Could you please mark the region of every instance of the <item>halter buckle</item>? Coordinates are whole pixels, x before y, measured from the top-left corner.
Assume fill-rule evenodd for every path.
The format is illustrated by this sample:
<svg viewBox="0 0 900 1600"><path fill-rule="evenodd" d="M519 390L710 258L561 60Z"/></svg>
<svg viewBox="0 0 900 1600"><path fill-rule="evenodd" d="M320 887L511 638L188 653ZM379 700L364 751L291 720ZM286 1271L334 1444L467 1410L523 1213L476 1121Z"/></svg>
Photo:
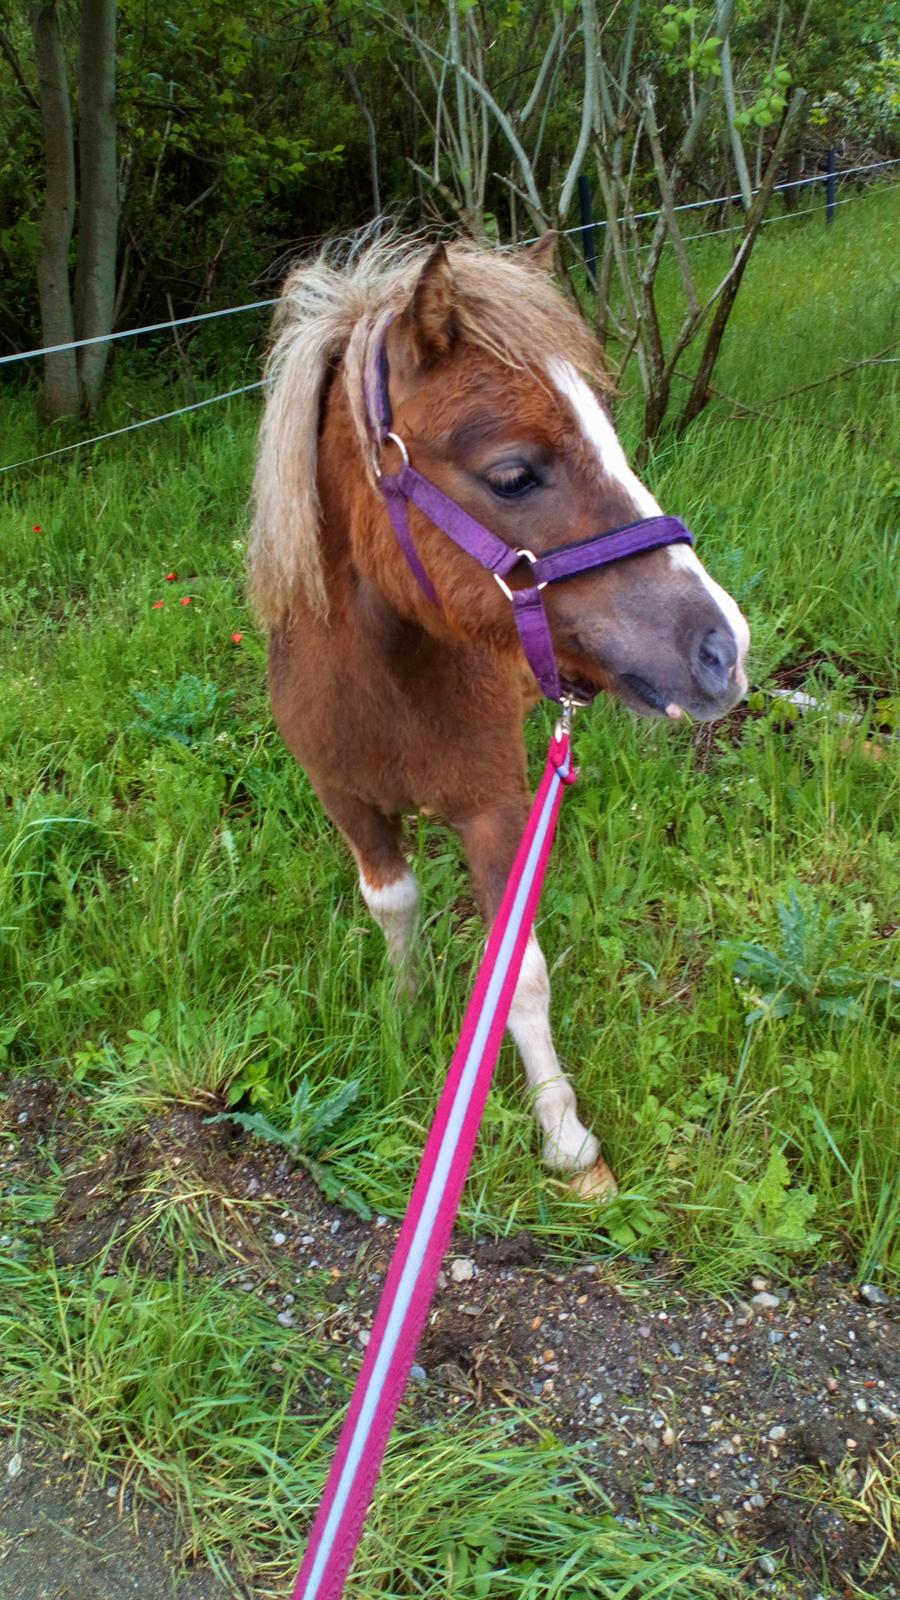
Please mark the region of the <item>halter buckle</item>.
<svg viewBox="0 0 900 1600"><path fill-rule="evenodd" d="M514 598L514 593L501 575L494 572L494 578L506 598L512 602ZM528 561L533 568L537 562L537 556L527 548L521 548L516 551L517 556ZM546 581L536 584L538 591L544 589L547 585Z"/></svg>

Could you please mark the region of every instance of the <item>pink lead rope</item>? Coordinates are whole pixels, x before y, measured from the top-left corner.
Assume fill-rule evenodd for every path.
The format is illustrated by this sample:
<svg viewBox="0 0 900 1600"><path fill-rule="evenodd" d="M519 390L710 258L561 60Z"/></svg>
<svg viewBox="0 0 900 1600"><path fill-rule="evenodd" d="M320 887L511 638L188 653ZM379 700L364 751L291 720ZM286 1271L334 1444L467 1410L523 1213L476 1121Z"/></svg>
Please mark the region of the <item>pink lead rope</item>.
<svg viewBox="0 0 900 1600"><path fill-rule="evenodd" d="M487 945L399 1236L335 1456L293 1594L293 1600L340 1600L362 1531L383 1456L436 1287L441 1264L450 1239L529 935L535 918L564 788L575 780L567 728L558 726L552 739L545 768Z"/></svg>

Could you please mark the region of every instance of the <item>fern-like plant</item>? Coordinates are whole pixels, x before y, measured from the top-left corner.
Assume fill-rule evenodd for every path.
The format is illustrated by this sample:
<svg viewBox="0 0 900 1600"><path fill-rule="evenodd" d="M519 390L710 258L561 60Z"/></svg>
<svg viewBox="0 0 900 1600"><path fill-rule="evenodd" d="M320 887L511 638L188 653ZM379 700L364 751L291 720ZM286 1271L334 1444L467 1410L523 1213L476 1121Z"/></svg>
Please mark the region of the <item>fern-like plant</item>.
<svg viewBox="0 0 900 1600"><path fill-rule="evenodd" d="M809 1018L825 1016L846 1020L862 1015L862 997L867 994L879 1000L900 992L899 980L852 969L835 961L836 951L847 929L848 917L836 914L792 886L787 900L776 903L781 936L777 950L757 942L723 941L723 948L734 957L733 972L755 991L756 1004L746 1017L748 1025L762 1020L804 1015Z"/></svg>
<svg viewBox="0 0 900 1600"><path fill-rule="evenodd" d="M249 1112L227 1111L207 1119L210 1123L229 1122L265 1141L283 1147L305 1170L328 1200L343 1205L364 1220L370 1220L372 1210L361 1195L346 1185L322 1157L329 1142L326 1137L336 1126L359 1096L361 1087L360 1080L350 1080L315 1101L309 1079L303 1078L291 1099L287 1128L279 1127L260 1111Z"/></svg>
<svg viewBox="0 0 900 1600"><path fill-rule="evenodd" d="M234 690L222 691L214 682L201 680L196 675L187 673L181 675L173 687L164 686L150 691L133 691L133 698L144 716L129 724L129 730L162 740L170 740L190 748L210 738L217 716L234 697Z"/></svg>

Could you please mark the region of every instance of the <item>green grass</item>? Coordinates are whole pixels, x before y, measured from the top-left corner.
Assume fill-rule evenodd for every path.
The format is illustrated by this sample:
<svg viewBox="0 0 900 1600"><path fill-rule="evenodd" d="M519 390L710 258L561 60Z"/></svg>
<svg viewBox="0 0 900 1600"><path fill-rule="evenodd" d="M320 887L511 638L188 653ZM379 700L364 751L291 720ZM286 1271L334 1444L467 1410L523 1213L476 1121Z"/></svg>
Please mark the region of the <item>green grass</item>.
<svg viewBox="0 0 900 1600"><path fill-rule="evenodd" d="M349 1378L324 1335L286 1333L256 1301L222 1283L193 1283L183 1269L164 1281L143 1275L126 1260L113 1272L105 1263L64 1275L18 1258L1 1261L6 1290L0 1316L9 1416L40 1414L62 1417L62 1442L89 1452L103 1476L138 1494L146 1486L178 1510L183 1536L181 1559L205 1555L225 1582L253 1576L266 1594L285 1593L298 1531L312 1515L321 1483L321 1451L333 1441L335 1408L349 1397ZM695 1511L650 1499L633 1519L615 1518L585 1459L508 1407L470 1420L461 1414L440 1433L405 1417L392 1441L349 1594L355 1600L389 1600L413 1594L527 1600L668 1596L673 1600L713 1600L733 1588L747 1560L728 1539L703 1527Z"/></svg>
<svg viewBox="0 0 900 1600"><path fill-rule="evenodd" d="M862 369L775 409L773 417L731 417L718 402L678 446L664 445L650 466L655 491L693 524L704 558L752 620L754 687L765 691L788 666L825 708L789 723L762 691L739 729L701 740L599 703L576 727L581 780L568 797L541 915L541 937L553 970L556 1040L624 1192L604 1214L567 1198L540 1174L533 1123L511 1051L502 1060L466 1194L461 1225L499 1234L527 1227L566 1251L668 1252L698 1283L722 1292L767 1269L784 1276L839 1254L869 1278L895 1272L899 1202L887 934L897 916L897 745L877 725L897 718L896 514L900 505L900 410L896 364ZM78 1097L95 1138L106 1141L173 1099L245 1092L277 1123L303 1076L320 1099L358 1078L359 1096L333 1131L328 1158L338 1179L380 1211L402 1212L481 944L481 928L457 910L461 859L455 841L432 824L412 841L423 892L427 957L415 1007L397 1007L354 872L304 778L271 729L265 694L265 643L253 629L241 591L247 489L258 405L251 396L1 480L0 1048L8 1071L57 1078ZM124 1318L126 1305L164 1300L164 1322L198 1363L185 1366L186 1397L206 1392L225 1285L152 1284L127 1269L120 1294L102 1293L89 1272L59 1272L53 1302L57 1322L29 1355L31 1325L15 1308L16 1357L9 1387L16 1416L59 1415L95 1461L131 1461L157 1489L164 1484L207 1550L234 1543L247 1567L288 1537L284 1517L303 1520L320 1475L318 1430L331 1408L298 1418L253 1365L260 1443L231 1459L191 1399L181 1424L157 1398L124 1400L122 1339L103 1350L100 1419L85 1405L96 1303L100 1325ZM900 193L872 193L841 212L827 234L818 217L768 229L755 255L718 370L717 387L765 413L773 396L881 348L894 336L900 258ZM536 1478L532 1450L508 1457L487 1425L396 1445L355 1594L407 1593L393 1567L396 1531L446 1594L478 1595L473 1576L450 1579L472 1505L498 1460L515 1460L484 1512L485 1544L537 1566L491 1596L571 1593L555 1586L563 1550L590 1563L595 1514L581 1466L554 1442ZM778 908L798 888L788 1015L746 1020L759 996L750 981L736 982L737 947L755 943L785 962ZM179 403L125 357L102 424ZM4 457L40 448L28 394L3 401ZM834 967L853 973L854 1015L843 1021L820 1003ZM606 1529L625 1561L653 1560L656 1534ZM138 1383L150 1382L158 1351L141 1320ZM528 735L535 768L550 724L548 710L533 716ZM727 242L692 245L713 281ZM666 1594L717 1593L712 1576L689 1578ZM274 1417L286 1428L277 1465L252 1452L275 1446ZM234 1324L235 1351L257 1344L258 1328ZM621 426L633 443L637 397L625 397ZM132 1427L131 1402L153 1419L153 1438ZM11 1269L11 1288L30 1305L33 1289ZM525 1533L519 1502L537 1508ZM861 712L862 722L841 723L838 713Z"/></svg>

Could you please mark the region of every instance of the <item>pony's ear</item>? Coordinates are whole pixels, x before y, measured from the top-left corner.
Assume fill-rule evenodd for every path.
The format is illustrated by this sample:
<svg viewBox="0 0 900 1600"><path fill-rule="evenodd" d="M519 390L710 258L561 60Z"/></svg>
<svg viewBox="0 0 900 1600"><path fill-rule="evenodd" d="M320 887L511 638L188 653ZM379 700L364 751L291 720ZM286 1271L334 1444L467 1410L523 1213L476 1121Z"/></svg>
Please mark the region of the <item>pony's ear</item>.
<svg viewBox="0 0 900 1600"><path fill-rule="evenodd" d="M521 256L526 264L548 274L553 272L555 265L557 235L554 230L547 230L541 237L522 251Z"/></svg>
<svg viewBox="0 0 900 1600"><path fill-rule="evenodd" d="M440 243L434 249L422 269L411 301L404 315L404 321L412 333L418 356L427 363L448 355L456 336L456 320L454 308L454 290L451 266L444 243Z"/></svg>

